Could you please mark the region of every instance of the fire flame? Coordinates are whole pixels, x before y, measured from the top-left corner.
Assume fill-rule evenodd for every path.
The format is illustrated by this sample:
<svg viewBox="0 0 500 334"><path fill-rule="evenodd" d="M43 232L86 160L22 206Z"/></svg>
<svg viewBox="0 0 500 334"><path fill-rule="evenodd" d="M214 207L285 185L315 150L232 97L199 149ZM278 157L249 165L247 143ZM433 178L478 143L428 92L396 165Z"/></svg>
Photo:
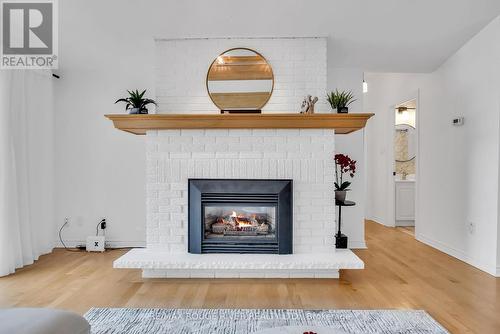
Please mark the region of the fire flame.
<svg viewBox="0 0 500 334"><path fill-rule="evenodd" d="M239 215L234 211L233 210L231 216L233 219L234 217L236 222L239 227L249 227L253 226L253 224L245 219L238 219L241 218L245 218L245 216Z"/></svg>
<svg viewBox="0 0 500 334"><path fill-rule="evenodd" d="M243 222L238 220L237 223L238 221L238 226L242 227L249 226L249 227L254 225L251 224L253 223L247 222Z"/></svg>

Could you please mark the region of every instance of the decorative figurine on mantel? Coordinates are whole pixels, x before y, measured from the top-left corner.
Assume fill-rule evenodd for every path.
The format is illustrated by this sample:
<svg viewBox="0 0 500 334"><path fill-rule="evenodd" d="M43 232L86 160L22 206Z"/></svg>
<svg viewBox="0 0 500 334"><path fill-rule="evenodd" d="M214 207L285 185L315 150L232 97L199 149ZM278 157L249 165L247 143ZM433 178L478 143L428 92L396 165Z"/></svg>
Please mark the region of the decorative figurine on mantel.
<svg viewBox="0 0 500 334"><path fill-rule="evenodd" d="M307 95L304 99L301 105L301 109L300 113L303 114L314 114L314 106L317 101L318 101L318 97L314 97L314 99L311 95Z"/></svg>

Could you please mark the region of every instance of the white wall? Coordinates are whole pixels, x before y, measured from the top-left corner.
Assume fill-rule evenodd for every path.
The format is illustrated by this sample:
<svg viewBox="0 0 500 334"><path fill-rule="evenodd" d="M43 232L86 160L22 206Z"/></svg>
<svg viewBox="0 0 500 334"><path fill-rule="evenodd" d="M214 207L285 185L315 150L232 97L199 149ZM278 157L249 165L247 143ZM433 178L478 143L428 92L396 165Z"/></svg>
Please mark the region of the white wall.
<svg viewBox="0 0 500 334"><path fill-rule="evenodd" d="M387 165L387 137L392 135L392 129L388 128L387 113L393 113L392 106L409 98L419 90L419 108L417 112L417 128L419 139L417 210L416 238L492 274L496 274L498 238L499 116L500 66L500 19L497 18L448 60L433 74L372 74L366 77L371 89L365 99L365 110L377 112L375 120L368 126L368 162L369 166L368 191L370 200L367 210L369 217L390 225L386 218L391 216L383 202L391 198L386 180L391 171ZM464 116L466 121L463 127L452 127L451 120L457 116ZM474 224L473 232L469 231L469 222Z"/></svg>
<svg viewBox="0 0 500 334"><path fill-rule="evenodd" d="M309 16L310 24L300 24L305 17L297 14L310 10L310 4L302 1L289 6L276 5L271 12L267 6L254 6L233 16L228 15L234 7L229 5L215 6L211 3L199 2L194 6L186 2L151 1L144 5L137 1L60 0L60 78L55 87L57 96L55 129L56 153L55 161L56 181L56 222L59 227L67 216L71 218L70 226L64 231L64 237L71 244L81 243L87 236L95 233L95 227L101 217L106 216L109 222L106 236L117 246L144 244L146 208L145 203L145 153L144 138L115 130L103 115L110 113L123 113L123 106L113 104L114 100L124 95L127 89L147 89L150 97L155 97L155 38L215 37L296 36L328 36L330 28L328 24L318 25L314 16ZM346 210L346 233L355 241L364 244L361 209L363 208L361 171L353 187L361 187L349 194L359 204L354 210ZM331 35L328 39L328 74L332 71L332 59L336 58ZM342 150L342 140L363 135L359 133L336 139ZM348 225L349 215L357 213L355 225ZM360 152L352 155L360 162L363 156ZM329 80L327 88L332 89L338 86ZM352 111L361 111L360 107L353 106ZM283 10L296 14L283 14ZM260 17L259 22L254 21L256 16Z"/></svg>
<svg viewBox="0 0 500 334"><path fill-rule="evenodd" d="M391 218L389 201L394 201L393 191L389 190L391 182L394 165L391 148L393 144L393 127L390 125L394 123L394 107L398 104L418 97L419 90L430 85L430 74L367 73L365 76L369 89L365 95L363 109L367 112L374 112L375 115L366 126L367 174L367 195L366 214L367 218L388 226L395 226ZM429 90L430 94L434 90Z"/></svg>
<svg viewBox="0 0 500 334"><path fill-rule="evenodd" d="M70 217L70 226L62 233L69 245L83 243L88 235L94 235L96 226L102 216L108 218L107 238L116 246L139 246L145 243L145 152L144 137L131 135L114 129L110 121L104 118L105 113L123 113L123 105L113 105L116 99L125 95L127 89L143 88L148 90L148 96L154 97L154 42L150 34L146 36L137 28L142 26L134 23L133 19L126 20L113 12L120 7L132 14L134 5L117 1L60 1L60 78L55 84L56 103L55 131L56 191L56 225L60 227L66 217Z"/></svg>

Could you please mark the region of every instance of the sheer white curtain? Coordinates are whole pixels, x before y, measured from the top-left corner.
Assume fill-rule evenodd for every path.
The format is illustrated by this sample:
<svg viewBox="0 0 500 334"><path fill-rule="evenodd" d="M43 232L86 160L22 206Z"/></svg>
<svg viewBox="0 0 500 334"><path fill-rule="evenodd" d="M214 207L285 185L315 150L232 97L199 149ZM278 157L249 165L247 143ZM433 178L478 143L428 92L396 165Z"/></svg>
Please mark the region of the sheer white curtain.
<svg viewBox="0 0 500 334"><path fill-rule="evenodd" d="M0 74L0 276L8 275L24 265L31 264L41 255L50 252L54 246L55 227L53 216L53 104L52 81L50 73L46 71L23 70L2 70Z"/></svg>

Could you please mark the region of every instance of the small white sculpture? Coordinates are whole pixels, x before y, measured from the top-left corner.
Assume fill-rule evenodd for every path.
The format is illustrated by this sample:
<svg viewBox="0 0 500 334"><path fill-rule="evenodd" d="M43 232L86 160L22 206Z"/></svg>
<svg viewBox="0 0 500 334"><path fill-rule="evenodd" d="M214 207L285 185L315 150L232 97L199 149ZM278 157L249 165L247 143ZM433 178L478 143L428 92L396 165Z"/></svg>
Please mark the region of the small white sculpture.
<svg viewBox="0 0 500 334"><path fill-rule="evenodd" d="M300 113L305 114L313 114L314 112L314 106L317 101L318 101L318 97L311 98L313 97L311 95L307 95L304 99L301 105L301 109Z"/></svg>

